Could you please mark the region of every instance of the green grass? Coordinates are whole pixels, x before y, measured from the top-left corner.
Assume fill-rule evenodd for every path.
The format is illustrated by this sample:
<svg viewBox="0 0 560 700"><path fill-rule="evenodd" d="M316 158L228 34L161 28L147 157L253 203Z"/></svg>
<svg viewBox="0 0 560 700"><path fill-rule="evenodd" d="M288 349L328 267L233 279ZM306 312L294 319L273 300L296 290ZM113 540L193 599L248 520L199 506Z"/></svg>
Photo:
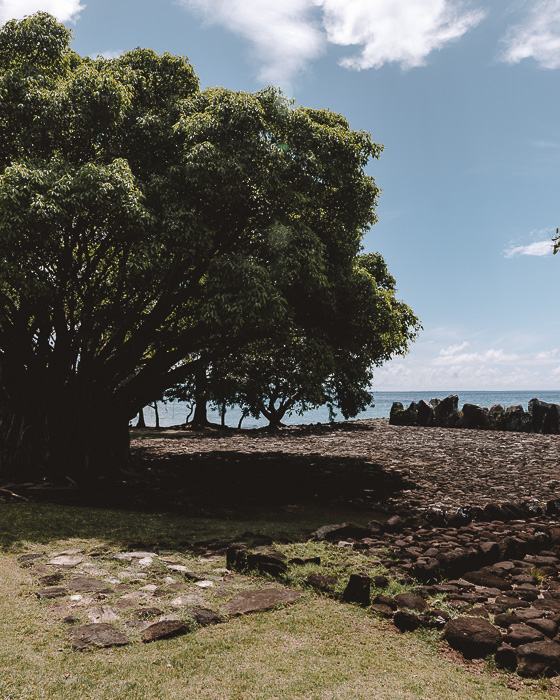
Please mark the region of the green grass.
<svg viewBox="0 0 560 700"><path fill-rule="evenodd" d="M0 566L0 696L4 700L50 699L59 700L126 698L131 700L212 699L358 699L495 700L537 700L551 697L535 683L516 693L506 687L507 676L487 673L476 676L437 656L438 642L433 636L398 634L390 625L357 606L343 604L307 590L297 604L266 613L231 619L226 624L200 629L183 637L149 644L136 643L119 649L72 652L61 618L53 610L58 601L39 601L34 594L36 585L30 571L17 565L16 554L45 550L49 553L75 547L90 550L96 547L123 548L142 541L148 545L164 541L166 548L179 550L186 561L191 556L180 544L187 540L220 538L247 524L98 510L26 505L4 505L0 510L1 545ZM294 543L280 546L288 556L321 556L323 572L339 573L341 577L379 564L364 554L317 543ZM304 568L288 581L299 586L305 572L320 569ZM268 522L265 527L272 532L278 523ZM219 605L218 597L211 604Z"/></svg>

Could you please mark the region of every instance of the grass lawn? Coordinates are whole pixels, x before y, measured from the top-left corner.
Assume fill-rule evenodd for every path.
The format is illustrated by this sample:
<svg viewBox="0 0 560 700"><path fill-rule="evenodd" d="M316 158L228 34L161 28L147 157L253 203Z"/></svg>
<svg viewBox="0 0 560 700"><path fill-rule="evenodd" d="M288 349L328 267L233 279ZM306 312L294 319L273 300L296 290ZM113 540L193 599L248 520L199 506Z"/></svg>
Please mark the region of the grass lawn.
<svg viewBox="0 0 560 700"><path fill-rule="evenodd" d="M72 548L110 547L114 551L132 547L163 548L185 554L187 542L229 540L247 531L270 535L304 530L311 523L296 520L230 521L47 505L5 504L0 507L0 699L38 699L117 698L156 700L175 698L241 699L254 698L405 699L409 698L482 700L551 698L545 682L530 681L517 691L507 687L510 676L484 671L474 675L438 655L439 641L431 635L400 635L388 623L355 606L342 604L307 590L296 604L269 612L240 617L172 639L147 644L137 643L118 648L80 652L71 650L64 623L53 612L53 601L38 600L33 576L15 561L20 554L44 551L51 553Z"/></svg>

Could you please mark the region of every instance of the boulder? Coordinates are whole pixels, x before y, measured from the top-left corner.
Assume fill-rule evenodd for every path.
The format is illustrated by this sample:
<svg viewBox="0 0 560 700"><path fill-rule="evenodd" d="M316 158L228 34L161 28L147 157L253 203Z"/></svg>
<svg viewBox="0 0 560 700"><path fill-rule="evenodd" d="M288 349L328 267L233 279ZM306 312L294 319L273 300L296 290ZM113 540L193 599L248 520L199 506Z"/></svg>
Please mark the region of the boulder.
<svg viewBox="0 0 560 700"><path fill-rule="evenodd" d="M506 636L504 639L505 642L514 647L533 642L542 641L544 637L543 633L524 623L516 623L518 624L513 624L508 628Z"/></svg>
<svg viewBox="0 0 560 700"><path fill-rule="evenodd" d="M421 618L410 611L404 610L400 610L395 613L393 617L393 621L396 627L402 632L414 631L423 625Z"/></svg>
<svg viewBox="0 0 560 700"><path fill-rule="evenodd" d="M481 658L496 652L501 642L501 634L493 625L483 618L466 616L456 618L447 622L444 629L444 636L450 646L468 658Z"/></svg>
<svg viewBox="0 0 560 700"><path fill-rule="evenodd" d="M432 425L434 421L434 409L432 405L424 400L420 400L416 405L416 413L417 411L416 424L419 426L424 427L428 427Z"/></svg>
<svg viewBox="0 0 560 700"><path fill-rule="evenodd" d="M418 418L418 411L416 403L412 402L408 408L404 410L402 403L398 402L393 402L390 414L390 419L389 421L390 425L405 426L416 426Z"/></svg>
<svg viewBox="0 0 560 700"><path fill-rule="evenodd" d="M458 423L459 427L467 429L488 429L490 422L488 413L488 409L472 404L466 403L463 407Z"/></svg>
<svg viewBox="0 0 560 700"><path fill-rule="evenodd" d="M459 421L458 402L458 396L453 394L447 397L434 407L434 425L437 427L441 427L448 428L457 427Z"/></svg>
<svg viewBox="0 0 560 700"><path fill-rule="evenodd" d="M557 674L560 670L560 645L551 641L546 640L529 643L519 646L516 651L518 666L517 670L520 675L525 677L550 676Z"/></svg>
<svg viewBox="0 0 560 700"><path fill-rule="evenodd" d="M547 403L536 398L529 400L528 411L531 416L533 432L545 434L560 434L560 405Z"/></svg>

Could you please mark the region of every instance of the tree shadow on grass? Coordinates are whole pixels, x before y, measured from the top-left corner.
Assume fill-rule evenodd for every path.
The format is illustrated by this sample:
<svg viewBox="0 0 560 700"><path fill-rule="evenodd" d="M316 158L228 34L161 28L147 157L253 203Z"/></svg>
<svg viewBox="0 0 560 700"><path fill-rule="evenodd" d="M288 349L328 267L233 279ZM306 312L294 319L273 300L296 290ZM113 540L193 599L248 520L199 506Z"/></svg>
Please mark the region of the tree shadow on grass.
<svg viewBox="0 0 560 700"><path fill-rule="evenodd" d="M203 453L165 453L138 458L136 475L114 482L103 479L92 481L87 486L49 487L26 487L18 491L32 502L20 504L11 503L0 506L0 546L6 547L22 541L41 542L71 538L100 538L123 547L166 547L219 546L238 540L254 543L276 540L306 539L313 530L324 524L353 520L364 523L380 515L389 500L411 486L400 475L375 464L358 459L311 454L298 455L264 451L251 453L214 451Z"/></svg>

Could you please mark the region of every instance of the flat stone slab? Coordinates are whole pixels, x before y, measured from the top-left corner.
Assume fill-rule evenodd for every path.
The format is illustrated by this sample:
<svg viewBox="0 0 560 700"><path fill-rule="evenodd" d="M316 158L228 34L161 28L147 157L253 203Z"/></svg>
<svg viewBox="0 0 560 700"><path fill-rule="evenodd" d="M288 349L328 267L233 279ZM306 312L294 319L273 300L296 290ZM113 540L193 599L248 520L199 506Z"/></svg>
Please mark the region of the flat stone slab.
<svg viewBox="0 0 560 700"><path fill-rule="evenodd" d="M245 614L253 612L263 612L271 609L280 604L290 604L295 602L301 597L301 593L290 589L274 588L266 588L268 589L244 591L238 594L224 605L221 609L225 612L234 615Z"/></svg>
<svg viewBox="0 0 560 700"><path fill-rule="evenodd" d="M179 620L166 620L157 622L147 627L144 631L142 637L142 641L145 643L161 639L165 639L184 634L190 631L190 627L185 621Z"/></svg>
<svg viewBox="0 0 560 700"><path fill-rule="evenodd" d="M68 592L67 588L58 586L49 586L37 592L37 596L41 599L53 599L62 597L67 596Z"/></svg>
<svg viewBox="0 0 560 700"><path fill-rule="evenodd" d="M181 607L191 605L204 606L206 602L201 596L194 594L189 595L185 595L179 596L171 601L171 605L174 607Z"/></svg>
<svg viewBox="0 0 560 700"><path fill-rule="evenodd" d="M80 564L84 561L84 557L78 555L74 555L62 554L46 563L50 566L56 566L72 568Z"/></svg>
<svg viewBox="0 0 560 700"><path fill-rule="evenodd" d="M113 555L117 559L127 561L131 561L134 559L138 559L140 560L148 558L153 559L159 556L155 553L151 552L139 551L134 551L132 552L120 553Z"/></svg>
<svg viewBox="0 0 560 700"><path fill-rule="evenodd" d="M68 589L74 592L99 592L108 590L107 583L94 578L86 577L77 577L67 581L66 585Z"/></svg>
<svg viewBox="0 0 560 700"><path fill-rule="evenodd" d="M69 633L73 638L73 649L82 650L93 647L102 647L121 646L129 643L129 639L121 632L111 625L106 623L94 623L70 628Z"/></svg>

